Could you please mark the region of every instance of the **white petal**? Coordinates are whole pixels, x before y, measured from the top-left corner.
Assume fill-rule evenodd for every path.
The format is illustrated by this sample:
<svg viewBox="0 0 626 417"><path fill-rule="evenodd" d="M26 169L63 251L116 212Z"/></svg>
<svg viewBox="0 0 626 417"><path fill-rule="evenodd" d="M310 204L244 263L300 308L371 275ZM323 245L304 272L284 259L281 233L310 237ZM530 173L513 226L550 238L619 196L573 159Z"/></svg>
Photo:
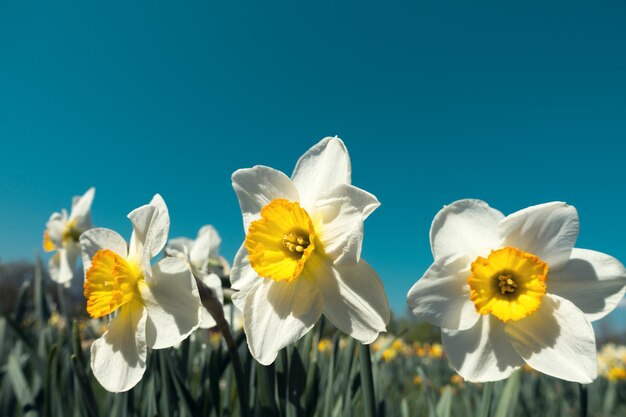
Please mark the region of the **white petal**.
<svg viewBox="0 0 626 417"><path fill-rule="evenodd" d="M549 292L560 296L574 303L576 307L585 313L588 320L595 321L605 316L613 310L623 298L626 291L626 269L618 260L606 254L590 250L574 248L572 252L571 257L565 265L557 271L549 274L548 287Z"/></svg>
<svg viewBox="0 0 626 417"><path fill-rule="evenodd" d="M53 213L49 219L46 225L46 229L48 233L49 238L56 247L59 248L63 246L63 235L65 228L66 219L64 219L62 213Z"/></svg>
<svg viewBox="0 0 626 417"><path fill-rule="evenodd" d="M241 290L250 286L259 280L259 276L253 268L251 267L248 256L248 251L243 244L239 249L235 257L230 276L231 288L235 290Z"/></svg>
<svg viewBox="0 0 626 417"><path fill-rule="evenodd" d="M466 330L457 331L442 329L442 339L445 352L453 368L465 379L472 382L481 382L496 381L504 379L511 375L513 371L525 363L511 345L504 330L504 323L489 314L481 317L474 326Z"/></svg>
<svg viewBox="0 0 626 417"><path fill-rule="evenodd" d="M56 283L65 285L71 281L74 275L76 261L81 252L79 245L72 241L67 244L64 248L59 249L58 256L58 270L51 274L51 279Z"/></svg>
<svg viewBox="0 0 626 417"><path fill-rule="evenodd" d="M192 265L198 269L205 270L208 266L209 258L212 257L217 256L217 251L221 242L221 238L215 229L210 225L206 225L201 228L196 239L192 245L189 254L189 258Z"/></svg>
<svg viewBox="0 0 626 417"><path fill-rule="evenodd" d="M308 209L313 206L318 197L340 184L351 184L351 164L347 149L342 141L338 138L327 137L308 150L305 154L301 156L296 165L292 175L292 179L297 188L300 193L300 201L303 208Z"/></svg>
<svg viewBox="0 0 626 417"><path fill-rule="evenodd" d="M146 310L140 303L132 302L123 306L116 317L111 321L108 331L91 345L91 366L95 377L104 388L112 392L120 392L129 390L141 380L146 368L146 359L147 351L145 338Z"/></svg>
<svg viewBox="0 0 626 417"><path fill-rule="evenodd" d="M194 330L198 327L202 318L202 313L199 295L195 280L186 263L176 258L169 257L163 259L152 267L152 276L146 279L146 285L140 286L141 295L145 306L148 312L148 317L146 327L146 335L148 347L158 349L170 347L182 341Z"/></svg>
<svg viewBox="0 0 626 417"><path fill-rule="evenodd" d="M312 328L319 318L322 312L323 304L322 298L316 285L306 278L300 277L290 282L276 281L269 279L264 279L253 286L247 294L244 309L244 325L248 346L253 357L263 365L269 365L274 361L279 351L286 346L298 340Z"/></svg>
<svg viewBox="0 0 626 417"><path fill-rule="evenodd" d="M132 211L128 216L133 224L133 233L131 237L129 252L129 256L136 256L141 259L145 269L149 270L149 260L155 256L162 250L166 243L170 225L170 220L167 206L160 195L156 194L153 198L150 203Z"/></svg>
<svg viewBox="0 0 626 417"><path fill-rule="evenodd" d="M317 283L322 294L324 306L324 314L338 329L365 344L371 343L378 337L379 333L385 331L390 318L390 313L387 298L384 291L384 287L378 275L362 258L358 264L334 268L329 260L320 256L312 256L307 262L302 275Z"/></svg>
<svg viewBox="0 0 626 417"><path fill-rule="evenodd" d="M58 282L59 278L60 261L61 257L60 253L61 249L50 258L50 259L48 263L48 272L52 281L54 282Z"/></svg>
<svg viewBox="0 0 626 417"><path fill-rule="evenodd" d="M81 234L79 241L82 252L83 268L85 272L88 270L91 265L91 260L98 250L108 249L119 255L123 258L126 258L128 254L128 250L126 242L118 233L112 230L104 228L93 228Z"/></svg>
<svg viewBox="0 0 626 417"><path fill-rule="evenodd" d="M236 170L232 175L232 183L238 199L242 213L244 224L244 229L246 233L251 222L259 218L261 209L270 202L275 199L280 198L292 201L299 201L299 195L295 185L292 182L284 173L269 167L263 166L256 166L252 168Z"/></svg>
<svg viewBox="0 0 626 417"><path fill-rule="evenodd" d="M248 252L244 245L242 245L236 255L230 275L231 288L238 291L232 295L231 299L233 303L239 311L243 312L245 302L245 298L251 287L262 279L251 266L248 257Z"/></svg>
<svg viewBox="0 0 626 417"><path fill-rule="evenodd" d="M83 196L79 197L75 204L73 205L69 219L77 221L76 226L77 230L83 231L88 230L91 226L91 218L90 211L92 203L95 193L95 189L96 188L92 187L88 190L87 190Z"/></svg>
<svg viewBox="0 0 626 417"><path fill-rule="evenodd" d="M540 372L565 380L582 383L590 383L597 377L597 362L595 338L592 326L582 312L566 299L550 294L543 296L541 307L527 318L521 320L508 322L505 327L508 335L514 348L531 367Z"/></svg>
<svg viewBox="0 0 626 417"><path fill-rule="evenodd" d="M216 274L202 274L199 278L215 295L223 306L223 292L221 280ZM217 323L207 309L203 307L202 310L202 319L199 327L205 329L215 327Z"/></svg>
<svg viewBox="0 0 626 417"><path fill-rule="evenodd" d="M434 259L437 260L442 257L452 255L464 255L473 261L479 256L487 257L490 251L499 247L500 239L498 232L499 221L504 218L503 214L487 205L484 201L472 199L466 199L457 201L444 207L435 217L432 223L430 233L431 248Z"/></svg>
<svg viewBox="0 0 626 417"><path fill-rule="evenodd" d="M315 203L312 214L319 240L323 243L326 254L336 263L355 263L360 260L363 236L363 222L380 204L374 195L348 184L340 184L319 198Z"/></svg>
<svg viewBox="0 0 626 417"><path fill-rule="evenodd" d="M447 256L437 259L410 290L407 296L407 301L414 315L439 327L452 330L464 330L473 327L480 316L476 311L474 304L470 299L470 293L467 279L470 273L469 269L470 261L466 256Z"/></svg>
<svg viewBox="0 0 626 417"><path fill-rule="evenodd" d="M182 260L189 261L189 253L190 249L193 244L193 240L187 238L181 237L179 238L170 239L167 243L164 249L165 254L171 257L175 257Z"/></svg>
<svg viewBox="0 0 626 417"><path fill-rule="evenodd" d="M561 202L553 202L529 207L507 216L500 224L500 233L503 240L502 246L511 246L536 255L548 263L551 272L555 271L569 259L571 251L577 239L579 228L578 214L574 207Z"/></svg>

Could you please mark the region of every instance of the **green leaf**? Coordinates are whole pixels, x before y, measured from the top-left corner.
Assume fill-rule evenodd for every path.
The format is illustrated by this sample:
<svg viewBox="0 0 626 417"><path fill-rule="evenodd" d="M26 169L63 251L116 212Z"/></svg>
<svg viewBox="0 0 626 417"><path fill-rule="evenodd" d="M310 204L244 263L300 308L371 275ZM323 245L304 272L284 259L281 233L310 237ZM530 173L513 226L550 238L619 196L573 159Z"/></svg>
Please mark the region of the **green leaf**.
<svg viewBox="0 0 626 417"><path fill-rule="evenodd" d="M18 360L13 354L9 354L7 366L7 373L10 383L13 388L15 395L25 417L37 417L39 414L36 408L35 400L32 392L23 373Z"/></svg>
<svg viewBox="0 0 626 417"><path fill-rule="evenodd" d="M512 416L513 412L516 408L520 392L520 385L521 375L520 371L516 371L508 379L500 396L500 398L494 417L505 417Z"/></svg>
<svg viewBox="0 0 626 417"><path fill-rule="evenodd" d="M452 387L448 386L444 386L442 389L442 395L439 400L436 407L436 411L437 417L450 417L452 408L453 391Z"/></svg>

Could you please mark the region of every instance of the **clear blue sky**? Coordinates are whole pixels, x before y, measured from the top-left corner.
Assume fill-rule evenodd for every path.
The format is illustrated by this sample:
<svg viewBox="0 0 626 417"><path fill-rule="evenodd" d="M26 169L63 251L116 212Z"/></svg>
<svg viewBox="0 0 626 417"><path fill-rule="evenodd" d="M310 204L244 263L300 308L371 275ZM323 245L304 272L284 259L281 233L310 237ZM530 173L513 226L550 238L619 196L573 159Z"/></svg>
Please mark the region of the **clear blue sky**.
<svg viewBox="0 0 626 417"><path fill-rule="evenodd" d="M172 219L171 236L194 235L202 224L213 223L223 236L223 255L231 259L244 237L238 206L229 178L235 169L262 163L290 173L299 155L324 136L340 135L352 155L354 184L377 195L383 205L367 220L364 255L382 275L393 309L404 312L406 291L431 263L428 235L431 220L442 205L464 197L482 198L505 213L546 201L563 200L578 207L582 223L578 246L604 251L626 261L626 207L624 159L626 128L626 5L622 0L600 2L468 1L306 2L149 1L139 2L38 2L5 0L0 3L0 250L2 260L32 259L34 250L40 250L42 230L51 212L70 206L71 196L97 186L93 214L96 225L117 229L128 238L131 229L125 215L159 191L169 206Z"/></svg>

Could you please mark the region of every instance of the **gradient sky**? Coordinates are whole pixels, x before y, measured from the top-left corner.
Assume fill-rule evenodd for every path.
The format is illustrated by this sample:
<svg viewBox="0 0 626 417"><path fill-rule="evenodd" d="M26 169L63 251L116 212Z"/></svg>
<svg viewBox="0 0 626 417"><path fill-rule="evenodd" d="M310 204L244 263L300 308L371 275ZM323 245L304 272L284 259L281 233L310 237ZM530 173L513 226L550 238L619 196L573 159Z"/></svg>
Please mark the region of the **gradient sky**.
<svg viewBox="0 0 626 417"><path fill-rule="evenodd" d="M406 292L432 261L427 234L433 217L443 205L464 197L482 198L505 214L535 204L560 199L578 207L582 228L578 245L626 259L626 206L624 162L626 133L626 9L625 1L585 2L492 1L479 3L462 1L312 2L232 2L198 1L91 2L73 1L43 2L5 0L0 3L0 250L1 260L32 259L34 251L40 251L42 230L51 212L70 206L72 196L96 185L93 215L95 224L131 235L126 214L160 192L171 210L171 236L194 236L200 225L213 223L223 237L222 254L231 260L244 237L238 205L229 179L233 170L262 163L290 173L298 157L324 136L338 135L346 142L353 161L353 183L375 194L383 204L367 221L363 256L380 272L394 310L404 312Z"/></svg>

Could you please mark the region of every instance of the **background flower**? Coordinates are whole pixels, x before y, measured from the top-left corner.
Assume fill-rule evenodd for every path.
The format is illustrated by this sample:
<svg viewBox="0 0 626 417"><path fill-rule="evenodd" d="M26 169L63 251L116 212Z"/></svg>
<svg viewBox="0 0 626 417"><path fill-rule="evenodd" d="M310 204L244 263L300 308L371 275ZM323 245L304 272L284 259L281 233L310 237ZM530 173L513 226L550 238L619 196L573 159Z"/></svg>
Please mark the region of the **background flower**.
<svg viewBox="0 0 626 417"><path fill-rule="evenodd" d="M137 384L145 372L147 350L171 347L184 339L199 325L202 315L197 287L187 263L175 258L164 258L153 266L149 262L162 250L166 242L170 223L168 211L163 199L157 193L150 203L131 212L128 216L134 226L129 246L116 231L102 228L92 229L82 235L80 240L85 270L85 295L87 299L87 310L93 318L114 314L107 331L91 345L91 365L94 375L103 387L112 392L126 391Z"/></svg>
<svg viewBox="0 0 626 417"><path fill-rule="evenodd" d="M83 232L92 228L91 211L91 206L95 193L95 188L92 187L86 191L83 196L75 196L72 201L72 208L69 216L64 208L60 213L56 212L52 214L46 225L43 241L43 247L46 252L58 251L49 261L49 271L51 279L58 284L69 286L70 282L74 275L74 271L77 259L80 254L79 237Z"/></svg>

